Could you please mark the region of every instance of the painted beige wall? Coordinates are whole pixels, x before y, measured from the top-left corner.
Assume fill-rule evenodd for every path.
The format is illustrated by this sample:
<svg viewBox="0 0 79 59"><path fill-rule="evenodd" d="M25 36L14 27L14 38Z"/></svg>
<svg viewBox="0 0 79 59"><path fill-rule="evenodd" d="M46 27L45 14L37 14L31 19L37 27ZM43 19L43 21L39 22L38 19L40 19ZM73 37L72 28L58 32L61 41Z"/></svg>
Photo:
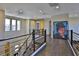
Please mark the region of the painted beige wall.
<svg viewBox="0 0 79 59"><path fill-rule="evenodd" d="M30 28L30 20L28 18L26 21L26 33L29 34Z"/></svg>
<svg viewBox="0 0 79 59"><path fill-rule="evenodd" d="M21 30L19 31L10 31L4 32L4 38L7 38L14 37L22 35L27 34L28 30L27 32L27 24L28 26L27 20L20 19L22 20L20 20L21 22Z"/></svg>
<svg viewBox="0 0 79 59"><path fill-rule="evenodd" d="M44 29L43 28L47 30L47 34L49 34L49 24L50 18L48 18L38 21L40 24L40 29ZM35 26L35 24L36 22L32 20L30 20L30 25L31 23L30 29L32 29L30 30L35 29L36 24Z"/></svg>
<svg viewBox="0 0 79 59"><path fill-rule="evenodd" d="M4 10L0 10L0 39L4 39L14 37L26 34L29 34L29 20L23 19L19 20L21 21L21 30L19 31L6 31L5 33L5 11Z"/></svg>
<svg viewBox="0 0 79 59"><path fill-rule="evenodd" d="M4 19L5 11L1 9L0 10L0 38L1 40L4 36L3 37L4 33L3 35L4 31L4 24L3 26L4 22Z"/></svg>

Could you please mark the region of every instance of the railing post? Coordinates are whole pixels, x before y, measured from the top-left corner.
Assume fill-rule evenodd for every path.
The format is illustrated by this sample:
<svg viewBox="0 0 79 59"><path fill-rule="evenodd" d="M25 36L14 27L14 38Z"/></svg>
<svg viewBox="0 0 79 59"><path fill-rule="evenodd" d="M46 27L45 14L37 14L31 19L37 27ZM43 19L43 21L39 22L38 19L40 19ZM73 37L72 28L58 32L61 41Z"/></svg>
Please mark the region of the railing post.
<svg viewBox="0 0 79 59"><path fill-rule="evenodd" d="M5 45L5 56L10 56L10 43L8 41Z"/></svg>
<svg viewBox="0 0 79 59"><path fill-rule="evenodd" d="M33 30L32 34L33 46L33 51L35 51L35 30Z"/></svg>
<svg viewBox="0 0 79 59"><path fill-rule="evenodd" d="M44 29L42 29L42 35L44 35Z"/></svg>
<svg viewBox="0 0 79 59"><path fill-rule="evenodd" d="M46 42L46 30L45 28L44 35L44 42Z"/></svg>
<svg viewBox="0 0 79 59"><path fill-rule="evenodd" d="M71 46L73 42L73 30L71 30Z"/></svg>
<svg viewBox="0 0 79 59"><path fill-rule="evenodd" d="M26 50L27 48L27 39L26 41Z"/></svg>

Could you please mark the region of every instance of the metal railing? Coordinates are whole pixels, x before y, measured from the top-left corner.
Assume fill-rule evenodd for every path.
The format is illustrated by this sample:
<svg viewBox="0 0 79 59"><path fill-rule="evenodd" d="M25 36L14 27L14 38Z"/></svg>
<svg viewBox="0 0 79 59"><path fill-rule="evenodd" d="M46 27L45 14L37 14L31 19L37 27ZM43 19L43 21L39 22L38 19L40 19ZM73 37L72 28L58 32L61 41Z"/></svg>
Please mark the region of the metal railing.
<svg viewBox="0 0 79 59"><path fill-rule="evenodd" d="M0 41L1 42L0 51L0 55L4 55L2 56L8 55L6 56L11 55L12 56L16 54L19 49L22 45L24 46L23 44L28 38L31 34L27 34L29 35L23 35L16 37L5 39ZM23 50L27 48L23 47L25 48Z"/></svg>
<svg viewBox="0 0 79 59"><path fill-rule="evenodd" d="M42 29L40 30L33 30L33 32L29 34L26 35L22 35L17 37L5 39L0 41L2 44L0 46L0 55L3 56L29 56L30 55L38 49L42 44L46 42L46 30Z"/></svg>
<svg viewBox="0 0 79 59"><path fill-rule="evenodd" d="M75 55L78 56L79 54L79 34L73 31L74 30L69 30L69 41L71 45Z"/></svg>
<svg viewBox="0 0 79 59"><path fill-rule="evenodd" d="M32 39L33 37L33 44L34 42L33 47L34 47L33 51L37 50L42 44L46 42L46 30L40 30L39 29L39 34L35 31L38 31L38 30L33 30Z"/></svg>

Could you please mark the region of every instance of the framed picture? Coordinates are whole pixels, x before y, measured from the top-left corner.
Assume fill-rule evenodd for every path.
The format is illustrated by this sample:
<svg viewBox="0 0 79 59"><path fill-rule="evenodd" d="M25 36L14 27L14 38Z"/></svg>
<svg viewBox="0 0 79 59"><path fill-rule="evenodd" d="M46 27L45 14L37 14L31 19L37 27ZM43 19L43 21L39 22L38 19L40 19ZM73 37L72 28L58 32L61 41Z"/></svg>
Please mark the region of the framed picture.
<svg viewBox="0 0 79 59"><path fill-rule="evenodd" d="M68 21L57 21L53 22L53 38L58 39L67 39L68 37L68 28L69 30L68 25Z"/></svg>

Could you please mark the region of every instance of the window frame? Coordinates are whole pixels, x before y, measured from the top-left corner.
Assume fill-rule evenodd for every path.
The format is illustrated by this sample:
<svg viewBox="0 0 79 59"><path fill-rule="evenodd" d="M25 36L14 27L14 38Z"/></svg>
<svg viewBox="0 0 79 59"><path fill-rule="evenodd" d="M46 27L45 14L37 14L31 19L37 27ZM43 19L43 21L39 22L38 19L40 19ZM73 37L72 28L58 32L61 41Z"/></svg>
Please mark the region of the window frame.
<svg viewBox="0 0 79 59"><path fill-rule="evenodd" d="M17 26L16 30L19 31L21 30L21 20L17 20L16 23L17 21L16 28ZM19 25L18 27L18 21L20 21L20 29L18 30Z"/></svg>
<svg viewBox="0 0 79 59"><path fill-rule="evenodd" d="M5 28L4 26L4 30L5 32L16 31L20 31L21 29L21 20L15 18L11 18L5 17L5 22L6 20L6 19L10 19L10 30L9 31L5 31L6 26ZM16 20L16 24L15 30L12 30L12 20ZM20 21L20 30L17 29L18 26L17 25L18 25L17 22Z"/></svg>
<svg viewBox="0 0 79 59"><path fill-rule="evenodd" d="M15 20L15 30L13 30L13 24L11 23L12 24L11 27L11 31L17 31L17 26L16 28L17 24L17 20L16 19L12 19L11 21L12 23L12 20Z"/></svg>
<svg viewBox="0 0 79 59"><path fill-rule="evenodd" d="M11 19L9 18L5 18L4 29L5 32L7 32L11 31ZM6 19L9 19L10 21L10 25L9 23L10 28L9 31L6 31Z"/></svg>

